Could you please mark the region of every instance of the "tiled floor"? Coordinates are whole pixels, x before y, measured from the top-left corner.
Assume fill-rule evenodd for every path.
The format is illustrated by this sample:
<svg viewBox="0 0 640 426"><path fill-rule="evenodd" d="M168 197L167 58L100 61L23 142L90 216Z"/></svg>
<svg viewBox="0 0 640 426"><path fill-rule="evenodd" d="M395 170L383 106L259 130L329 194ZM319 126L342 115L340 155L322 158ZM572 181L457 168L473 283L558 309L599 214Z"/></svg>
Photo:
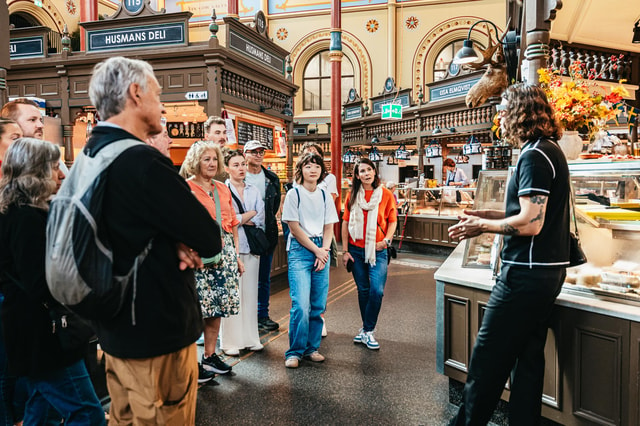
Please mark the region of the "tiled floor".
<svg viewBox="0 0 640 426"><path fill-rule="evenodd" d="M351 341L361 326L355 286L351 277L343 268L332 268L326 320L329 332L319 349L328 359L319 365L303 361L299 369L285 369L283 355L288 346L287 329L290 304L286 277L281 277L273 283L271 317L282 325L280 330L262 336L265 349L258 353L241 353L241 357L232 357L228 360L234 364L232 376L223 376L216 379L218 384L201 387L198 394L197 425L339 425L444 425L455 411L448 403L448 379L435 371L435 284L432 274L444 258L401 253L391 266L376 335L381 347L380 351L371 351Z"/></svg>

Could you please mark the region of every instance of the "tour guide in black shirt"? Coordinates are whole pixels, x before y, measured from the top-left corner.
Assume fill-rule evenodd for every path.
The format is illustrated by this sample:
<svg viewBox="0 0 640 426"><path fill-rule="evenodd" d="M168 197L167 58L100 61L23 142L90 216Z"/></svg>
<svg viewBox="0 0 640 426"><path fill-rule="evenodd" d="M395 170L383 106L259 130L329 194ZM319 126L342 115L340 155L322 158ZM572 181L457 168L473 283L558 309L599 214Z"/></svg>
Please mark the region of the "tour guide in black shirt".
<svg viewBox="0 0 640 426"><path fill-rule="evenodd" d="M509 87L503 95L501 109L501 128L510 141L522 147L519 159L508 186L505 212L489 210L465 211L459 223L449 228L450 237L462 240L488 232L505 234L503 249L501 253L502 269L490 296L473 351L459 413L451 420L450 425L487 424L499 400L506 381L511 372L511 393L509 403L509 425L539 425L544 371L544 351L549 317L556 298L561 289L569 262L569 176L567 162L556 142L560 135L552 110L541 87L517 84Z"/></svg>

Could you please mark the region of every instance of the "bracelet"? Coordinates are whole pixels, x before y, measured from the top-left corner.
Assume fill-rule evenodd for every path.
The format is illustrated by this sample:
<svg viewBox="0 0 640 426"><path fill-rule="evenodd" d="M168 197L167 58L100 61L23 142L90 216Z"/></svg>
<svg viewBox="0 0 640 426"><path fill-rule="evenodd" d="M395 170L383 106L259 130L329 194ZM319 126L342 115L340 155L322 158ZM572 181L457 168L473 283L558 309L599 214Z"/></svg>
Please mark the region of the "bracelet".
<svg viewBox="0 0 640 426"><path fill-rule="evenodd" d="M343 251L343 256L346 254L350 254L349 251Z"/></svg>

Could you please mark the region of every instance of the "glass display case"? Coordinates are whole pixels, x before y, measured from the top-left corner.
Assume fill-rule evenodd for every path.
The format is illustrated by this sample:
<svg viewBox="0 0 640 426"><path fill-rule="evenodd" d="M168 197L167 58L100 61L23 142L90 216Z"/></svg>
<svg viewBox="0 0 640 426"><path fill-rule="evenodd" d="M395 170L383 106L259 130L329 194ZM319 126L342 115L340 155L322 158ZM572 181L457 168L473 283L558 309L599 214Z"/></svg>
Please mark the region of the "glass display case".
<svg viewBox="0 0 640 426"><path fill-rule="evenodd" d="M576 217L581 244L587 256L588 263L568 270L564 289L598 297L624 299L640 303L640 205L640 161L618 161L606 162L584 161L570 164L570 174L576 201L575 205Z"/></svg>
<svg viewBox="0 0 640 426"><path fill-rule="evenodd" d="M504 210L504 204L508 171L506 170L485 170L480 172L473 207L474 210L488 209L497 210ZM497 260L499 247L501 246L500 236L492 233L486 233L477 237L466 240L466 245L462 263L462 267L493 268L492 261Z"/></svg>
<svg viewBox="0 0 640 426"><path fill-rule="evenodd" d="M455 217L462 212L463 209L467 209L473 206L476 188L461 188L453 187L419 188L406 188L399 193L399 200L402 199L406 204L406 210L410 216L445 216Z"/></svg>

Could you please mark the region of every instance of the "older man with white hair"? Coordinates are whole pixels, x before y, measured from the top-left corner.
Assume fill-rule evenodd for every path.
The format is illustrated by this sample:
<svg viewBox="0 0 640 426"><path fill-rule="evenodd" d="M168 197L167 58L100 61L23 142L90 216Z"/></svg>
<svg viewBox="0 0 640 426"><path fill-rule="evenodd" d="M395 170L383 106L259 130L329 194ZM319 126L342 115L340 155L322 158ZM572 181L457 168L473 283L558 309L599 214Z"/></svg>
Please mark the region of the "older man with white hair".
<svg viewBox="0 0 640 426"><path fill-rule="evenodd" d="M138 254L152 242L149 252L137 269L136 285L125 293L124 305L132 307L135 300L135 309L122 309L113 319L96 321L96 331L102 348L105 352L107 384L111 398L110 424L194 424L198 377L196 340L202 331L202 319L191 267L203 265L198 255L210 257L221 251L221 238L217 224L191 193L187 184L178 174L170 160L156 149L144 143L149 137L162 131L161 119L165 111L160 99L161 89L150 65L143 61L114 56L95 66L89 89L89 96L102 120L93 130L83 152L90 156L112 142L124 139L138 139L140 143L124 151L109 165L103 202L104 232L109 235L113 251L114 275L125 275L131 268ZM211 380L212 374L202 380Z"/></svg>

